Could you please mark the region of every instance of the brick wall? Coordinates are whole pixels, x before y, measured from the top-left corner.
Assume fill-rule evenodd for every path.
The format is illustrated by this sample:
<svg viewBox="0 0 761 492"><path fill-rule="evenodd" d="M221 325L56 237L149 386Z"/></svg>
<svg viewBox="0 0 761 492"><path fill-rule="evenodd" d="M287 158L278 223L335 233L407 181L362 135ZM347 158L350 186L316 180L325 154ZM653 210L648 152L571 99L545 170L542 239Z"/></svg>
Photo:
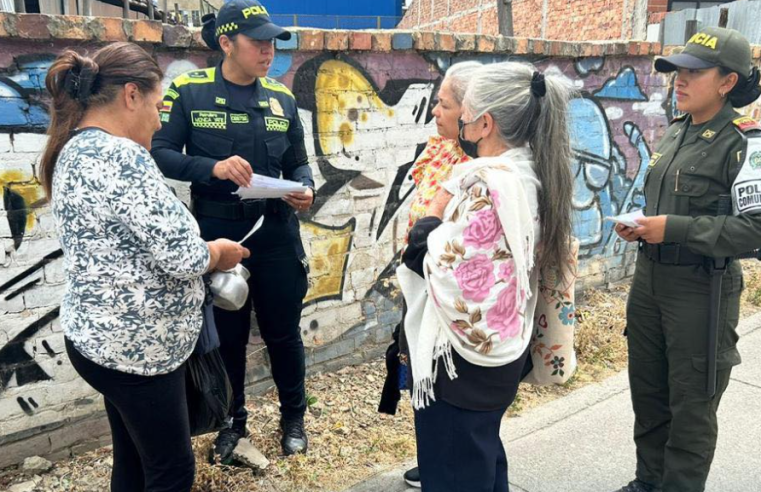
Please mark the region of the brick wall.
<svg viewBox="0 0 761 492"><path fill-rule="evenodd" d="M618 240L604 218L642 205L642 180L653 146L667 126L669 99L665 78L651 71L652 56L661 53L660 45L645 43L577 43L425 32L377 31L356 32L297 30L293 40L281 44L270 74L294 90L304 127L319 199L311 214L300 217L305 245L311 263L310 286L301 327L310 371L328 370L381 355L400 316L400 299L392 273L406 229L411 184L409 173L416 149L437 131L430 115L432 99L448 65L464 58L493 62L503 60L540 60L539 69L565 75L581 90L571 106L575 174L575 234L582 242L580 288L616 281L632 273L634 251ZM58 313L63 287L62 257L36 172L48 122L43 78L54 57L65 48L92 50L106 41L135 40L153 52L166 73L165 84L183 72L215 61L199 42L198 32L151 22L134 22L115 19L0 14L0 293L0 468L30 455L61 457L108 441L101 399L77 376L65 356ZM272 385L263 344L254 326L251 337L247 382L252 393Z"/></svg>
<svg viewBox="0 0 761 492"><path fill-rule="evenodd" d="M586 0L580 1L558 0L512 0L514 36L560 40L604 40L627 39L631 37L644 38L644 31L632 30L637 26L646 24L648 12L658 12L661 0ZM455 32L497 35L499 31L497 7L497 0L414 0L398 28L403 29L420 29L445 30Z"/></svg>
<svg viewBox="0 0 761 492"><path fill-rule="evenodd" d="M408 9L402 21L398 26L399 29L415 29L431 31L447 31L465 33L496 35L499 31L496 0L414 0Z"/></svg>

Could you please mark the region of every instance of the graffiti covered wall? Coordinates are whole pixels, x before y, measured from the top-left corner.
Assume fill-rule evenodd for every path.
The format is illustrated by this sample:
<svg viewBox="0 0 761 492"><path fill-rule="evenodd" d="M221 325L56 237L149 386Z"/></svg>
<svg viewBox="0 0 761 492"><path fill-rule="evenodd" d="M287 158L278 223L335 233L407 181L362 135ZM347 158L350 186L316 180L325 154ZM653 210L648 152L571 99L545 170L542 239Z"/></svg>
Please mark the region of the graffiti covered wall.
<svg viewBox="0 0 761 492"><path fill-rule="evenodd" d="M296 96L318 189L318 200L310 213L300 216L311 272L302 328L311 370L326 369L380 354L400 318L399 297L393 274L407 226L407 209L413 189L410 171L416 155L437 129L431 113L442 76L450 64L471 58L488 64L508 59L535 62L541 70L565 75L580 92L570 107L574 154L576 233L582 244L582 285L599 284L624 278L633 269L633 252L618 241L604 218L642 206L642 180L653 146L667 125L667 80L651 72L652 56L592 56L550 56L518 40L503 50L473 45L454 53L454 40L443 38L425 48L419 35L377 33L361 38L355 34L301 31L297 40L282 45L270 74L290 87ZM0 311L0 445L3 449L0 467L32 454L60 456L100 442L107 429L98 396L78 378L66 358L57 317L63 286L62 255L35 171L48 123L44 78L52 59L72 42L60 41L37 43L0 33ZM154 50L168 81L185 71L213 63L210 53L195 46L190 35L178 47L158 38L145 46ZM250 345L249 384L254 391L271 384L265 351L255 328ZM75 49L96 48L97 35Z"/></svg>

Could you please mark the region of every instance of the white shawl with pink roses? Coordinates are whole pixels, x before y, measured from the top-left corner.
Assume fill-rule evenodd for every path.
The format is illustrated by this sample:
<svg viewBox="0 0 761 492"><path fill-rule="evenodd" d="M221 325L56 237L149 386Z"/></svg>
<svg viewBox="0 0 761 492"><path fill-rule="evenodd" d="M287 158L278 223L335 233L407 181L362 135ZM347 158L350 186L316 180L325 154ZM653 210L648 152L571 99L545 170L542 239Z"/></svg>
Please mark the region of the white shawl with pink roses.
<svg viewBox="0 0 761 492"><path fill-rule="evenodd" d="M535 246L539 240L540 231L538 197L540 184L533 169L532 154L528 146L510 150L497 157L481 158L454 166L451 179L444 186L453 196L444 213L443 223L428 236L428 253L424 262L425 280L402 264L396 271L408 308L405 320L405 332L409 344L413 378L413 406L419 410L435 400L433 387L439 362L443 360L448 376L453 379L457 377L451 354L452 347L466 360L475 365L493 367L507 364L519 358L526 349L532 336L537 274L534 270Z"/></svg>

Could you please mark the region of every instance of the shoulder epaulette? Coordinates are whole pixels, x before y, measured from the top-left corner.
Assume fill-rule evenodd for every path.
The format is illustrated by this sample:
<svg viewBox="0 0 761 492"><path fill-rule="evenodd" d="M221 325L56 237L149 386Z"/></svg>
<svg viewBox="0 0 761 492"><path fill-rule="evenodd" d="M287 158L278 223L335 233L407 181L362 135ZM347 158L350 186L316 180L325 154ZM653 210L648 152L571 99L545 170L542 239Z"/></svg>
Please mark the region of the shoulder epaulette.
<svg viewBox="0 0 761 492"><path fill-rule="evenodd" d="M198 84L213 83L215 80L215 67L210 67L205 69L189 71L179 76L173 80L173 84L178 88L190 84Z"/></svg>
<svg viewBox="0 0 761 492"><path fill-rule="evenodd" d="M261 77L260 81L263 87L270 90L283 93L295 99L295 98L291 91L283 84L271 78L267 77Z"/></svg>
<svg viewBox="0 0 761 492"><path fill-rule="evenodd" d="M752 131L757 131L761 130L761 123L760 123L754 119L747 116L743 116L733 120L733 123L737 129L743 133L748 133Z"/></svg>

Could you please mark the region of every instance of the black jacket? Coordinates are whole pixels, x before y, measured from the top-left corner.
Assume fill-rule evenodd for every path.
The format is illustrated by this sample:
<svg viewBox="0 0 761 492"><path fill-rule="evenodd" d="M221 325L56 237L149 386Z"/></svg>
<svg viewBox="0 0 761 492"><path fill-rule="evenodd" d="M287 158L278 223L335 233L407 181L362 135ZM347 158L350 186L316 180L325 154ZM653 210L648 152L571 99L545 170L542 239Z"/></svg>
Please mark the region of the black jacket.
<svg viewBox="0 0 761 492"><path fill-rule="evenodd" d="M303 130L294 96L286 86L270 78L256 79L254 94L244 108L231 102L220 64L215 67L190 71L174 79L166 93L161 114L162 128L153 137L151 154L165 176L172 179L191 182L191 192L195 202L226 202L225 211L241 200L234 192L239 187L233 182L212 177L212 170L216 163L232 156L239 156L250 163L255 174L296 181L313 188L314 184L306 153ZM301 260L305 256L299 233L299 223L294 211L282 199L267 200L266 209L279 217L277 221L265 221L266 234L259 234L258 242L277 243L272 245L260 244L260 249L282 248L284 240ZM230 223L221 222L215 227L208 227L208 218L202 224L202 234L206 240L221 237L235 238L219 231ZM232 218L245 232L257 218L248 216L244 219Z"/></svg>

